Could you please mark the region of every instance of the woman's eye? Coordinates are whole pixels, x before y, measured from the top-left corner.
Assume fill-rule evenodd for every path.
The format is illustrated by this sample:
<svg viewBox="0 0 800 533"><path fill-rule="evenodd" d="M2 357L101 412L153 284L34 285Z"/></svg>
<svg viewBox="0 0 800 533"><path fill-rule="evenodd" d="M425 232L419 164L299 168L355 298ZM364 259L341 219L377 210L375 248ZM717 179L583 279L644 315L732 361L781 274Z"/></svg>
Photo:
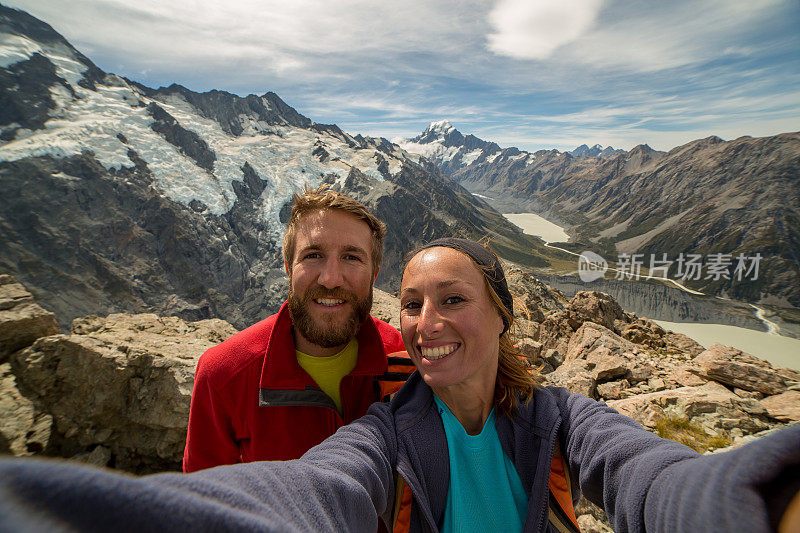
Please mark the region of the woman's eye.
<svg viewBox="0 0 800 533"><path fill-rule="evenodd" d="M417 310L421 307L420 306L418 302L407 302L401 306L403 310Z"/></svg>
<svg viewBox="0 0 800 533"><path fill-rule="evenodd" d="M448 297L445 301L445 304L451 305L460 303L464 301L464 298L463 298L459 296L450 296L452 297Z"/></svg>

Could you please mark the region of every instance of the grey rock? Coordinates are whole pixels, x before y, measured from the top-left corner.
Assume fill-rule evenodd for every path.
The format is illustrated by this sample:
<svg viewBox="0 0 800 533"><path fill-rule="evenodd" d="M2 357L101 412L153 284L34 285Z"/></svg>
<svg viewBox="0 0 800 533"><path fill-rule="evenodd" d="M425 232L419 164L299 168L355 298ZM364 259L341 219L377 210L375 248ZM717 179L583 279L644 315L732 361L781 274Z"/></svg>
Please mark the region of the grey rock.
<svg viewBox="0 0 800 533"><path fill-rule="evenodd" d="M654 428L658 420L667 416L679 418L688 418L711 431L720 431L727 432L734 428L740 429L743 434L755 433L771 427L770 421L760 413L762 408L754 404L755 400L740 398L721 385L715 382L709 382L699 387L686 387L632 396L624 399L608 402L611 407L636 420L647 427Z"/></svg>
<svg viewBox="0 0 800 533"><path fill-rule="evenodd" d="M628 361L620 357L611 356L603 358L597 362L596 366L592 370L592 377L598 382L610 381L614 379L622 377L628 374Z"/></svg>
<svg viewBox="0 0 800 533"><path fill-rule="evenodd" d="M5 361L11 353L30 345L39 337L53 334L58 332L59 328L54 314L47 311L34 302L32 295L19 283L15 282L11 276L0 273L0 362Z"/></svg>
<svg viewBox="0 0 800 533"><path fill-rule="evenodd" d="M50 439L53 420L51 416L40 411L32 400L20 392L10 364L3 362L0 366L0 423L0 452L19 456L34 455L44 452L48 447Z"/></svg>
<svg viewBox="0 0 800 533"><path fill-rule="evenodd" d="M800 391L791 390L773 396L769 396L761 400L761 404L766 409L768 416L779 421L784 422L800 421Z"/></svg>
<svg viewBox="0 0 800 533"><path fill-rule="evenodd" d="M543 346L542 343L536 341L529 338L522 338L517 344L517 346L520 350L524 356L533 359L539 359L542 353Z"/></svg>
<svg viewBox="0 0 800 533"><path fill-rule="evenodd" d="M570 338L566 351L565 360L567 361L575 359L587 359L596 351L603 356L611 354L617 355L634 350L634 346L631 342L624 339L612 331L598 324L591 322L585 322Z"/></svg>
<svg viewBox="0 0 800 533"><path fill-rule="evenodd" d="M761 393L765 395L773 395L783 392L787 389L787 384L785 379L773 370L769 363L754 357L739 350L719 344L714 344L711 348L701 353L694 359L689 371L705 379L711 379L730 386Z"/></svg>
<svg viewBox="0 0 800 533"><path fill-rule="evenodd" d="M603 326L611 330L616 332L615 321L619 320L626 321L626 315L620 306L612 297L607 294L595 291L584 291L576 294L569 302L568 309L570 316L580 323L590 321Z"/></svg>
<svg viewBox="0 0 800 533"><path fill-rule="evenodd" d="M53 417L54 425L53 453L70 456L90 451L98 445L106 446L113 454L116 467L136 472L176 469L182 457L195 366L202 352L236 332L231 325L216 319L189 323L175 317L158 317L152 314L132 315L115 314L105 318L92 316L74 321L72 334L40 338L31 346L14 354L13 361L17 380L40 410Z"/></svg>
<svg viewBox="0 0 800 533"><path fill-rule="evenodd" d="M599 396L605 400L614 400L622 398L622 392L630 387L630 383L625 379L617 381L612 381L598 384L596 389Z"/></svg>
<svg viewBox="0 0 800 533"><path fill-rule="evenodd" d="M549 385L565 387L571 392L581 394L588 397L594 397L596 382L589 371L590 363L580 359L567 361L545 377Z"/></svg>

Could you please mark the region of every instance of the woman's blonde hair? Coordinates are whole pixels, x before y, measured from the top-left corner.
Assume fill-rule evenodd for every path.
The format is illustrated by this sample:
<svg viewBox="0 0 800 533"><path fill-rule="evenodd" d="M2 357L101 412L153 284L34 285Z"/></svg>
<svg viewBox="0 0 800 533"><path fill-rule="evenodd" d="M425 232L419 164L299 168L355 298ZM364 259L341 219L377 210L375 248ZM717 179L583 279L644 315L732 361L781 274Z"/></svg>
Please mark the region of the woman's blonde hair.
<svg viewBox="0 0 800 533"><path fill-rule="evenodd" d="M509 327L499 338L499 351L494 403L497 409L503 414L510 416L512 412L521 402L526 404L533 398L534 390L542 381L541 375L527 364L527 358L516 345L517 341L516 326L513 312L508 311L487 278L486 269L473 260L476 267L483 273L486 289L498 312L505 320Z"/></svg>

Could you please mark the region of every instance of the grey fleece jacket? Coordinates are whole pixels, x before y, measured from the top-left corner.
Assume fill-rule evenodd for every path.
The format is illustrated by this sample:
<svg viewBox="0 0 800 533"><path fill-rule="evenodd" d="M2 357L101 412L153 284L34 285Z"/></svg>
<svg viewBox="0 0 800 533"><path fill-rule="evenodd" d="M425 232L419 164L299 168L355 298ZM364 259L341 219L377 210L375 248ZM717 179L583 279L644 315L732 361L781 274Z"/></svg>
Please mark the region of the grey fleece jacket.
<svg viewBox="0 0 800 533"><path fill-rule="evenodd" d="M161 474L139 478L58 461L0 459L0 531L82 530L259 531L376 531L378 517L390 519L396 471L402 474L413 490L412 530L436 531L443 515L449 477L446 438L430 390L415 373L391 404L374 404L366 416L345 427L297 461L252 463L219 467L191 474ZM603 404L558 388L537 389L533 402L515 411L513 418L497 417L497 429L503 447L516 466L530 499L525 531L547 531L545 516L549 467L555 438L559 439L574 480L588 498L606 509L617 532L630 531L769 531L771 516L782 511L781 502L773 509L771 496L792 494L800 488L800 427L796 426L733 451L702 457L682 445L660 439Z"/></svg>

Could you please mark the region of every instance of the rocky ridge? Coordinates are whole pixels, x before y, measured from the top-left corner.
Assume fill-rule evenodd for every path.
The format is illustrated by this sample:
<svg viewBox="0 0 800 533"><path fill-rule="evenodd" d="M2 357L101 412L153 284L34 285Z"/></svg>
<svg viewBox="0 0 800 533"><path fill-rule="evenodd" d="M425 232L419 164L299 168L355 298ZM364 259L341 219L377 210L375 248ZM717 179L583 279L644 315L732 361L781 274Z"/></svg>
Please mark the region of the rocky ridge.
<svg viewBox="0 0 800 533"><path fill-rule="evenodd" d="M572 150L567 152L574 157L597 157L607 159L612 157L620 153L624 153L626 151L619 149L615 149L610 146L604 148L600 145L596 144L590 148L587 144L583 144Z"/></svg>
<svg viewBox="0 0 800 533"><path fill-rule="evenodd" d="M179 469L186 435L187 420L195 367L201 353L235 333L236 329L225 321L214 319L188 322L176 317L160 317L154 314L113 314L106 317L91 316L75 319L69 334L59 334L53 314L10 297L6 287L12 286L18 295L22 292L19 284L7 283L0 285L0 303L6 310L0 314L0 331L17 349L9 353L6 349L0 370L0 454L61 456L138 473ZM35 339L12 318L12 314L28 314L30 319L49 324Z"/></svg>

